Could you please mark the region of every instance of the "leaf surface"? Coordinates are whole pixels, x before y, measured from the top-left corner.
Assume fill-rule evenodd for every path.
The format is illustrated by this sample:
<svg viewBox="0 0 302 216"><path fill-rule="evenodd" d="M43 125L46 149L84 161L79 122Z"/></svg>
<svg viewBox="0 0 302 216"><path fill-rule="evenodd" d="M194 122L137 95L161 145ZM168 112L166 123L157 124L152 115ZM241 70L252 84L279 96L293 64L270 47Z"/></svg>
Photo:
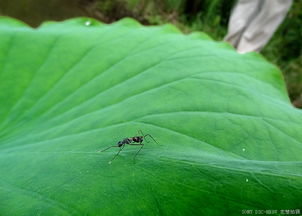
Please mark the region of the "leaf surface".
<svg viewBox="0 0 302 216"><path fill-rule="evenodd" d="M174 26L145 27L130 19L125 19L108 26L87 18L72 19L59 23L47 22L37 29L32 29L24 24L8 18L1 18L0 23L0 180L0 215L18 215L241 215L243 210L250 209L302 209L302 113L290 104L280 71L257 54L253 53L242 55L238 54L225 43L219 43L200 33L183 35ZM113 145L127 137L138 136L138 130L151 135L159 144L146 136L145 145L134 162L134 156L140 147L127 145L117 158L109 164L119 149L113 148L104 152L96 151Z"/></svg>

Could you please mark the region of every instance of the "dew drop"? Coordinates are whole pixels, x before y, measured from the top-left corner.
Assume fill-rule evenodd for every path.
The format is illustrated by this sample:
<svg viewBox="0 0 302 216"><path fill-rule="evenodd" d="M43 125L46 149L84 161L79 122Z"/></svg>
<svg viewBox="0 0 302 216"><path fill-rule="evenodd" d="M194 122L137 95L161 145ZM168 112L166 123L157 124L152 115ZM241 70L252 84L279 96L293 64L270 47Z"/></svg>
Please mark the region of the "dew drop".
<svg viewBox="0 0 302 216"><path fill-rule="evenodd" d="M109 161L108 164L111 164L112 162L113 161Z"/></svg>
<svg viewBox="0 0 302 216"><path fill-rule="evenodd" d="M242 148L242 151L245 152L247 150L244 148Z"/></svg>
<svg viewBox="0 0 302 216"><path fill-rule="evenodd" d="M247 177L245 181L248 182L249 180Z"/></svg>
<svg viewBox="0 0 302 216"><path fill-rule="evenodd" d="M86 27L87 26L90 26L91 25L91 21L89 20L85 22Z"/></svg>

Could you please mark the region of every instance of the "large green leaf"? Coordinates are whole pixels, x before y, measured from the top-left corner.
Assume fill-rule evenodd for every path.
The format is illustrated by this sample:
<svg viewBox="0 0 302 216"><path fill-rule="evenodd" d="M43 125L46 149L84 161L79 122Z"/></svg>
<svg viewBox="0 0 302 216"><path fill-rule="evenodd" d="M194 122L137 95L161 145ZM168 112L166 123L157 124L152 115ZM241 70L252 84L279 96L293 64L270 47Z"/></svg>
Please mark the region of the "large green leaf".
<svg viewBox="0 0 302 216"><path fill-rule="evenodd" d="M74 19L59 23L46 23L36 30L17 21L2 17L0 27L0 174L0 215L219 215L241 215L243 210L277 210L302 209L302 112L292 107L288 99L280 71L256 53L241 55L224 43L217 43L199 32L185 36L172 26L144 27L133 20L126 19L110 25L105 25L86 18ZM135 146L126 146L119 156L109 165L118 149L113 148L105 152L96 151L115 144L122 138L136 136L138 130L152 135L159 145L150 139L134 161L133 157L139 148Z"/></svg>

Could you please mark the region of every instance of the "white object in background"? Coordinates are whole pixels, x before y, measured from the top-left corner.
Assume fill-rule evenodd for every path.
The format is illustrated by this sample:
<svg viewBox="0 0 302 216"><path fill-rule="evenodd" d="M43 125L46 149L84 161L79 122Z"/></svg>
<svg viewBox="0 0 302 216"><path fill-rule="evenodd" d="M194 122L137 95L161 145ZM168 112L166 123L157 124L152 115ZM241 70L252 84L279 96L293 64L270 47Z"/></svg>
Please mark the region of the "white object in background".
<svg viewBox="0 0 302 216"><path fill-rule="evenodd" d="M278 27L284 19L286 15L292 4L292 0L238 0L238 1L233 10L230 18L228 28L228 32L224 39L235 47L239 53L244 53L254 51L260 51L268 42Z"/></svg>

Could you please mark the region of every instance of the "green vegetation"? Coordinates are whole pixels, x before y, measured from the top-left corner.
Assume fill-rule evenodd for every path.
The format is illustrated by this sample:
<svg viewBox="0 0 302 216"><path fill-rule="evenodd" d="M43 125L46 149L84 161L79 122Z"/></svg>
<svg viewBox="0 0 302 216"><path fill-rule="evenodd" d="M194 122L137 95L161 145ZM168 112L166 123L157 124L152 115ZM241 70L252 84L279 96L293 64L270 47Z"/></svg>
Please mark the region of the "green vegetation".
<svg viewBox="0 0 302 216"><path fill-rule="evenodd" d="M172 23L179 27L183 32L188 33L196 31L204 31L216 40L222 40L226 33L228 21L232 7L235 1L209 0L196 0L192 1L178 0L171 1L167 0L163 1L159 0L143 1L119 0L113 2L108 0L106 1L100 1L98 9L103 14L108 17L108 21L114 21L125 16L133 17L146 24L158 25L168 23ZM295 106L302 107L302 30L302 1L294 1L293 5L286 20L280 27L262 53L268 60L279 66L285 78L289 95ZM119 14L119 11L123 11L125 13Z"/></svg>
<svg viewBox="0 0 302 216"><path fill-rule="evenodd" d="M35 26L46 20L61 20L77 16L88 16L93 17L107 23L113 22L125 17L132 17L146 25L155 25L168 23L172 23L186 33L197 31L204 31L216 40L222 40L226 32L227 24L234 1L210 0L113 0L80 0L76 1L72 0L54 0L50 1L36 0L13 0L9 1L0 1L0 14L15 17ZM295 1L289 13L288 17L278 30L270 42L261 53L269 60L279 66L284 75L290 97L295 106L302 107L302 31L302 1Z"/></svg>
<svg viewBox="0 0 302 216"><path fill-rule="evenodd" d="M182 216L193 215L241 215L243 210L301 209L302 189L302 111L291 107L280 71L256 53L241 55L234 51L228 44L215 42L203 34L196 33L185 36L171 25L156 27L145 27L133 20L126 19L110 25L104 25L88 18L73 19L60 23L49 22L34 30L14 20L2 18L0 22L0 101L4 101L0 110L0 216L38 215L98 215L102 216L123 215L178 215ZM100 153L95 152L116 143L123 138L136 135L138 129L151 134L160 144L147 142L135 164L132 159L138 148L127 146L112 164L107 164L116 153L116 148Z"/></svg>

